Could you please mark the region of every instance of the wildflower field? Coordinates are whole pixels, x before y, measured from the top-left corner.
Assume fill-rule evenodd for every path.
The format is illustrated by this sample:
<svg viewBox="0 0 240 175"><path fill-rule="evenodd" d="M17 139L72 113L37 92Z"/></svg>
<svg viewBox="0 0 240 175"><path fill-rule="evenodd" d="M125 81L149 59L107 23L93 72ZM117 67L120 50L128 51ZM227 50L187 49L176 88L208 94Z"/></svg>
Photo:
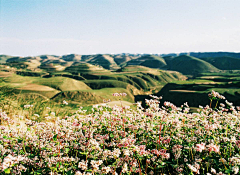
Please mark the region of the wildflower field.
<svg viewBox="0 0 240 175"><path fill-rule="evenodd" d="M33 112L26 112L27 116L16 116L17 121L23 121L25 127L19 125L12 127L16 120L9 117L9 113L2 110L0 112L1 121L0 132L0 174L64 174L69 175L74 174L79 175L86 174L90 175L111 174L142 174L160 174L205 174L209 175L214 174L220 175L227 174L238 174L240 163L240 112L238 107L235 107L217 92L212 91L209 95L210 102L209 106L203 107L199 106L198 113L190 113L187 102L180 107L177 107L169 102L160 102L161 97L151 96L151 99L146 100L147 108L143 108L139 102L135 110L128 107L118 106L111 108L107 105L101 106L94 105L90 112L81 108L68 116L66 115L62 116L48 107L49 115L43 116ZM28 111L34 106L28 105L24 109ZM37 120L38 117L46 118L41 122ZM113 94L116 96L126 94ZM67 105L66 100L63 105Z"/></svg>

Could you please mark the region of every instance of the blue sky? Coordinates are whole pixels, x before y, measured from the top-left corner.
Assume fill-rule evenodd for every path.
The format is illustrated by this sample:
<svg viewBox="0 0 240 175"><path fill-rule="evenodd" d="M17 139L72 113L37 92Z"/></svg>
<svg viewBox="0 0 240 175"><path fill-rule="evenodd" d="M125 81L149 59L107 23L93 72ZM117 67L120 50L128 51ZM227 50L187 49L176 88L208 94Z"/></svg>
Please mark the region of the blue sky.
<svg viewBox="0 0 240 175"><path fill-rule="evenodd" d="M107 53L166 53L196 51L204 52L215 51L231 51L240 52L240 13L239 9L240 5L240 0L0 0L0 54L17 55L21 56L49 54L62 55L71 53L80 54Z"/></svg>

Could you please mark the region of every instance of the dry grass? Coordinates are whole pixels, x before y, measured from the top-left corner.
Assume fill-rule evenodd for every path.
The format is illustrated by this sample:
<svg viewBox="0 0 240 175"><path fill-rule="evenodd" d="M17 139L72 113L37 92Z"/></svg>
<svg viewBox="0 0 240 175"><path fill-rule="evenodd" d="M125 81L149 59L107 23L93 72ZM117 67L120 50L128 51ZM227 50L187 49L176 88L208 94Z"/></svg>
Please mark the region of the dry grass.
<svg viewBox="0 0 240 175"><path fill-rule="evenodd" d="M57 89L54 89L48 86L33 84L27 84L27 85L17 89L24 90L39 91L54 91Z"/></svg>
<svg viewBox="0 0 240 175"><path fill-rule="evenodd" d="M133 104L133 103L126 101L113 101L106 103L101 103L97 105L104 105L108 104L108 106L112 107L116 105L117 106L124 106L122 107L128 106L132 106Z"/></svg>
<svg viewBox="0 0 240 175"><path fill-rule="evenodd" d="M12 76L13 73L11 72L0 72L0 76L1 78L8 77Z"/></svg>

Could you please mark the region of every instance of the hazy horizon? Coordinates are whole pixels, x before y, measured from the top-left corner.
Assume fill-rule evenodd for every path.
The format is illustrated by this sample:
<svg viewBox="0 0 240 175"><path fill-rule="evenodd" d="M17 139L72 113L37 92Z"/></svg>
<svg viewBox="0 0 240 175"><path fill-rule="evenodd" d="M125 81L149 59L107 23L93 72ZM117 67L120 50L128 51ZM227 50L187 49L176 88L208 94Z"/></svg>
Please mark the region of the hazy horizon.
<svg viewBox="0 0 240 175"><path fill-rule="evenodd" d="M216 52L220 51L233 52L240 52L239 46L240 44L240 11L236 7L240 6L240 0L204 0L200 1L194 0L132 0L130 1L124 0L31 0L0 0L0 54L20 56L55 55L77 54L82 55L98 54L141 53L161 54L187 52Z"/></svg>

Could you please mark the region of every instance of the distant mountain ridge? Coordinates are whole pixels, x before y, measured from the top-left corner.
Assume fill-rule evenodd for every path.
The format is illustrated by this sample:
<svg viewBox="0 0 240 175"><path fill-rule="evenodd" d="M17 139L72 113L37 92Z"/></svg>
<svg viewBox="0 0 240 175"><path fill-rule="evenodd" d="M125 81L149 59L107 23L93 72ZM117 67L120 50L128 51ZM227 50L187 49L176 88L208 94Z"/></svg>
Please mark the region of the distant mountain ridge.
<svg viewBox="0 0 240 175"><path fill-rule="evenodd" d="M160 54L160 56L164 57L171 56L175 57L177 56L186 55L195 57L200 58L218 57L225 57L240 58L240 53L232 52L186 52L184 53L174 53L164 54Z"/></svg>
<svg viewBox="0 0 240 175"><path fill-rule="evenodd" d="M133 65L140 66L157 69L178 71L186 75L190 75L198 73L211 72L216 72L222 70L240 70L240 53L228 52L191 52L187 53L183 53L175 54L177 53L163 54L131 54L127 53L117 54L101 54L87 55L71 54L59 56L53 55L42 55L33 57L23 57L4 55L0 55L0 64L3 64L20 69L24 69L34 71L38 70L53 71L74 71L72 70L80 71L82 65L85 64L92 65L97 67L90 69L98 69L100 68L111 71L115 71L123 69L124 67Z"/></svg>

